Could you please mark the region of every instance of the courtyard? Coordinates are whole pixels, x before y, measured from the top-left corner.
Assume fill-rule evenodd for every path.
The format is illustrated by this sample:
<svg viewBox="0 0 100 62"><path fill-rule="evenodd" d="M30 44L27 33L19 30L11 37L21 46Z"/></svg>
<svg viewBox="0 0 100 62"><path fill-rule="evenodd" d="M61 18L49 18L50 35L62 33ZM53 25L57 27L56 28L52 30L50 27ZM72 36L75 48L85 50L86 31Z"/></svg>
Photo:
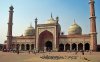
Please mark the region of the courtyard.
<svg viewBox="0 0 100 62"><path fill-rule="evenodd" d="M37 53L35 54L31 52L29 53L28 51L24 52L22 50L19 54L11 52L4 52L0 51L0 62L100 62L100 52L91 52L93 53L88 52L84 52L84 54L83 56L81 52L78 52L76 55L76 52L46 52L44 53L40 52L42 53Z"/></svg>

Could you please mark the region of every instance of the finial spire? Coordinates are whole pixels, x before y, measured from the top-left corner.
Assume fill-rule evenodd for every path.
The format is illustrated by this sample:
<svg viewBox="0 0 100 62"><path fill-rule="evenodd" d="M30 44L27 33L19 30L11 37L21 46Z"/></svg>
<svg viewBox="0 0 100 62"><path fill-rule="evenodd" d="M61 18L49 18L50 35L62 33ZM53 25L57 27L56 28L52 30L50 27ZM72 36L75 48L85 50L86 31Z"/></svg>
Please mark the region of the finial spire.
<svg viewBox="0 0 100 62"><path fill-rule="evenodd" d="M51 19L52 17L52 11L51 13Z"/></svg>
<svg viewBox="0 0 100 62"><path fill-rule="evenodd" d="M74 20L74 24L76 24L75 18Z"/></svg>
<svg viewBox="0 0 100 62"><path fill-rule="evenodd" d="M30 24L30 27L32 27L32 21Z"/></svg>

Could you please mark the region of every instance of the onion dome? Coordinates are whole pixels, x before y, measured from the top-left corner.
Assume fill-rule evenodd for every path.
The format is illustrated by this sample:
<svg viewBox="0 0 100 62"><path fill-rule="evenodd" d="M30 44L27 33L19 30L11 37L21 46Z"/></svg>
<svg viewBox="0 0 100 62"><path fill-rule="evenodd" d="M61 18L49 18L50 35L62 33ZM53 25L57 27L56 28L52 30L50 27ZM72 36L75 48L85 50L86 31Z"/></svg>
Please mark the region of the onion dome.
<svg viewBox="0 0 100 62"><path fill-rule="evenodd" d="M68 35L81 35L82 34L82 30L80 26L74 21L74 23L69 27L68 31Z"/></svg>
<svg viewBox="0 0 100 62"><path fill-rule="evenodd" d="M35 30L30 23L30 27L27 28L25 32L25 36L34 36L35 34Z"/></svg>
<svg viewBox="0 0 100 62"><path fill-rule="evenodd" d="M57 19L55 20L52 16L52 12L51 14L51 18L45 22L47 23L45 24L57 24ZM59 23L58 24L58 28L57 26L58 29L59 34L61 30L61 27ZM58 16L57 18L59 18Z"/></svg>
<svg viewBox="0 0 100 62"><path fill-rule="evenodd" d="M45 24L56 24L58 22L55 20L54 19L52 16L52 12L51 14L51 18L45 22L47 23Z"/></svg>

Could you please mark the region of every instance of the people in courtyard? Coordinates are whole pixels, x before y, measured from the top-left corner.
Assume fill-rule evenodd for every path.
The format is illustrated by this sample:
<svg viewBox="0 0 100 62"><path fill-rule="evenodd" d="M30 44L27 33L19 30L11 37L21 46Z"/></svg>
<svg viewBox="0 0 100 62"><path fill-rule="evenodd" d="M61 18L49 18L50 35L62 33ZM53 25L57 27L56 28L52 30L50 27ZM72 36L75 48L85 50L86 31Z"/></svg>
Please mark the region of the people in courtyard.
<svg viewBox="0 0 100 62"><path fill-rule="evenodd" d="M82 55L84 55L84 50L82 50Z"/></svg>
<svg viewBox="0 0 100 62"><path fill-rule="evenodd" d="M17 44L16 49L17 54L19 54L19 44L18 46Z"/></svg>
<svg viewBox="0 0 100 62"><path fill-rule="evenodd" d="M89 51L91 56L92 53L92 50Z"/></svg>
<svg viewBox="0 0 100 62"><path fill-rule="evenodd" d="M29 55L30 54L30 50L28 50Z"/></svg>
<svg viewBox="0 0 100 62"><path fill-rule="evenodd" d="M76 56L78 52L79 51L75 51Z"/></svg>

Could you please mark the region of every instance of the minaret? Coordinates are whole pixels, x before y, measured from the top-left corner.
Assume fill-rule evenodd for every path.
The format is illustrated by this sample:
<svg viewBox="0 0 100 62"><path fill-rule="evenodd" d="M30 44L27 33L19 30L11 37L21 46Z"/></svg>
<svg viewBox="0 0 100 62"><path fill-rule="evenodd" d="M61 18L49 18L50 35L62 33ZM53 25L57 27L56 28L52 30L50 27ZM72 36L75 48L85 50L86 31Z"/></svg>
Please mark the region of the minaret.
<svg viewBox="0 0 100 62"><path fill-rule="evenodd" d="M60 34L59 27L58 28L59 22L58 24L59 20L59 17L57 15L56 19L57 23L56 24L56 48L59 48L59 38Z"/></svg>
<svg viewBox="0 0 100 62"><path fill-rule="evenodd" d="M96 20L95 11L94 2L95 4L94 0L90 0L89 5L90 3L90 37L91 35L90 42L91 44L90 49L96 51L97 49L97 38L96 25Z"/></svg>
<svg viewBox="0 0 100 62"><path fill-rule="evenodd" d="M14 13L13 8L14 10L13 6L10 6L9 9L9 18L8 23L8 27L7 40L7 48L8 50L12 48L12 31L13 19L13 11Z"/></svg>
<svg viewBox="0 0 100 62"><path fill-rule="evenodd" d="M36 39L37 27L37 20L39 19L35 18L35 50L37 45L36 44Z"/></svg>

